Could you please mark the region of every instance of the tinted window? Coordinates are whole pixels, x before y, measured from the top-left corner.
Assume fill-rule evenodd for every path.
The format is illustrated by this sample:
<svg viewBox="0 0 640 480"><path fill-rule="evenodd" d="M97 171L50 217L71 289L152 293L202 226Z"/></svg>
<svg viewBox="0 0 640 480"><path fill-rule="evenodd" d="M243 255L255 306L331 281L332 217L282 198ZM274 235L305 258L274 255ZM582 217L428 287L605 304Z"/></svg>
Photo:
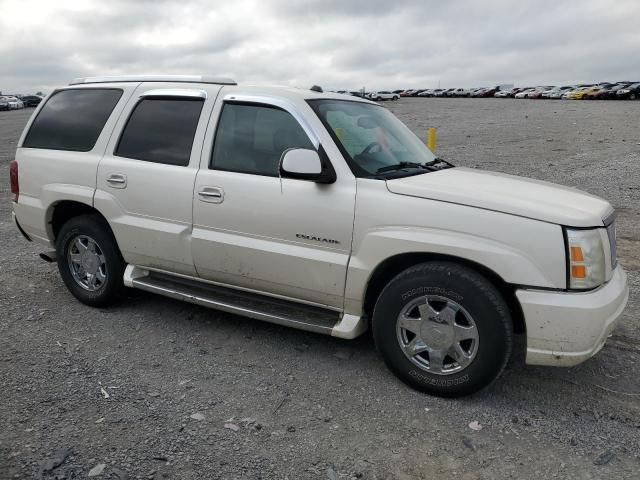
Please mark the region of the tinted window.
<svg viewBox="0 0 640 480"><path fill-rule="evenodd" d="M313 145L302 128L292 115L280 109L263 106L236 104L224 104L216 135L212 158L212 168L222 170L270 176L278 176L279 163L283 152L291 148L301 148L314 149Z"/></svg>
<svg viewBox="0 0 640 480"><path fill-rule="evenodd" d="M145 99L138 103L128 120L116 149L115 155L158 163L183 166L188 165L191 153L193 142L203 103L201 99L188 99L184 98L174 99L161 98L156 99Z"/></svg>
<svg viewBox="0 0 640 480"><path fill-rule="evenodd" d="M34 121L23 143L23 147L60 150L83 151L90 151L94 146L106 122L122 94L122 90L116 89L72 89L57 92L48 100Z"/></svg>

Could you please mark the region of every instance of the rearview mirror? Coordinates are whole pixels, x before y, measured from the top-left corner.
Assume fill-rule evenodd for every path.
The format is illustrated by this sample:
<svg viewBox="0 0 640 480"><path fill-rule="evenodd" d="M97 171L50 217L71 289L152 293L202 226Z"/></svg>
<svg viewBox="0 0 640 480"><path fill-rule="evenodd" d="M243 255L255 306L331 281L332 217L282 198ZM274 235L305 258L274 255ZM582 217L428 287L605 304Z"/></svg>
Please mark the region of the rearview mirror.
<svg viewBox="0 0 640 480"><path fill-rule="evenodd" d="M280 167L280 173L282 177L313 181L317 183L333 183L336 179L335 172L329 162L321 146L321 154L314 150L298 148L285 151L281 160Z"/></svg>

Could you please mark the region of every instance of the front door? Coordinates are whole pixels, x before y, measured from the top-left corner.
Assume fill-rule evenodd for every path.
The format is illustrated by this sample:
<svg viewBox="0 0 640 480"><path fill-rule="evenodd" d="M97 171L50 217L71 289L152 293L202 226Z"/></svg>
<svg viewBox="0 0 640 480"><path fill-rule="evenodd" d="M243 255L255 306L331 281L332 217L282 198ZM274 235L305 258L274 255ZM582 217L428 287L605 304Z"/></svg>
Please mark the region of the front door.
<svg viewBox="0 0 640 480"><path fill-rule="evenodd" d="M193 258L199 275L206 279L237 287L341 309L353 227L355 196L355 181L353 177L339 176L335 183L322 185L313 182L279 177L279 165L282 153L291 148L319 149L319 142L309 127L303 128L292 109L263 99L244 102L235 97L233 101L226 101L215 108L211 119L218 119L215 137L211 131L205 141L201 166L196 178L194 194Z"/></svg>

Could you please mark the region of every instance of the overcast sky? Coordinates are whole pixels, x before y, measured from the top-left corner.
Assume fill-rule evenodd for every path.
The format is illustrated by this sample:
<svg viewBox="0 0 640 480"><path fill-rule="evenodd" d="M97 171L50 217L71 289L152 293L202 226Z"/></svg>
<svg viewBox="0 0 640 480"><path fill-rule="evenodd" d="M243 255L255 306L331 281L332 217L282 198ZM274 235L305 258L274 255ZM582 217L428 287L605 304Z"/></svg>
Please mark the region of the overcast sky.
<svg viewBox="0 0 640 480"><path fill-rule="evenodd" d="M19 93L45 92L78 76L156 73L194 74L201 73L231 76L239 82L308 86L318 83L326 88L369 89L451 86L485 86L504 83L520 85L559 84L640 79L640 1L548 0L436 0L179 0L0 0L0 91Z"/></svg>

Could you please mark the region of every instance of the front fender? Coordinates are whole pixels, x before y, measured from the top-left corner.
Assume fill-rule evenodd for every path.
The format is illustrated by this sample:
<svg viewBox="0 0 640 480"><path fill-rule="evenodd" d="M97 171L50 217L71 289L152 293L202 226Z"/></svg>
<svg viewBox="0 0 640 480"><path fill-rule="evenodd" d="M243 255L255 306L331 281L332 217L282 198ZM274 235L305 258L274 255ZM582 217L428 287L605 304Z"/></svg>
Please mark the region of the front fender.
<svg viewBox="0 0 640 480"><path fill-rule="evenodd" d="M348 267L345 294L345 309L346 313L361 314L366 291L370 279L376 268L389 258L402 254L417 253L439 254L462 259L479 264L500 276L506 283L533 287L561 289L566 288L566 270L564 240L561 227L554 224L508 214L463 205L392 194L381 200L382 189L377 186L364 188L359 184L352 254Z"/></svg>

